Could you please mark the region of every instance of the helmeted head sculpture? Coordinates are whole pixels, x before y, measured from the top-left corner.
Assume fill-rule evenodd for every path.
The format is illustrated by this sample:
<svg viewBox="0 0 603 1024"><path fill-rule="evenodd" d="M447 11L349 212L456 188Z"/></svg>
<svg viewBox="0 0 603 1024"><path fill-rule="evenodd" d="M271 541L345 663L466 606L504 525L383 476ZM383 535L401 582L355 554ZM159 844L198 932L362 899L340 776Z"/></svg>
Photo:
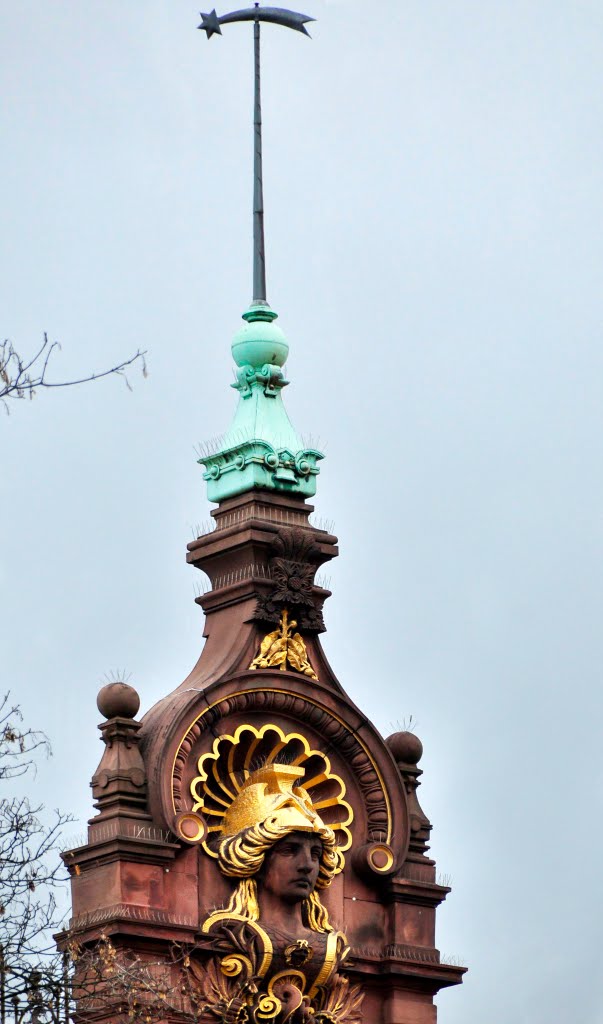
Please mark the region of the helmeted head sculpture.
<svg viewBox="0 0 603 1024"><path fill-rule="evenodd" d="M293 833L311 833L320 838L322 846L316 889L323 889L329 886L334 876L343 867L343 855L337 847L335 832L326 825L313 807L311 799L306 790L295 784L304 777L304 768L293 765L271 763L250 775L224 815L220 837L215 847L220 868L225 875L241 880L227 908L232 913L252 921L258 920L260 915L257 882L261 877L265 859L275 845ZM327 913L315 889L303 901L302 910L306 925L314 931L331 931Z"/></svg>

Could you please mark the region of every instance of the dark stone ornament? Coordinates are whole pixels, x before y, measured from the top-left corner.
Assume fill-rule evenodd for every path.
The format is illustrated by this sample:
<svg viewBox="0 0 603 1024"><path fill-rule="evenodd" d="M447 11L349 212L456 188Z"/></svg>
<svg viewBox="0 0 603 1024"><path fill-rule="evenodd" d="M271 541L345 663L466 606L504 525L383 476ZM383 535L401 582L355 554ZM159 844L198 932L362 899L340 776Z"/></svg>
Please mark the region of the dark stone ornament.
<svg viewBox="0 0 603 1024"><path fill-rule="evenodd" d="M307 531L295 527L277 534L272 546L273 555L268 562L273 587L268 594L258 597L255 614L257 620L268 623L278 623L285 608L291 609L294 613L299 627L307 632L321 633L325 631L322 609L323 601L315 592L314 579L320 552Z"/></svg>
<svg viewBox="0 0 603 1024"><path fill-rule="evenodd" d="M301 967L312 959L314 954L314 950L305 939L299 939L294 943L290 944L284 951L284 957L287 965L296 968Z"/></svg>

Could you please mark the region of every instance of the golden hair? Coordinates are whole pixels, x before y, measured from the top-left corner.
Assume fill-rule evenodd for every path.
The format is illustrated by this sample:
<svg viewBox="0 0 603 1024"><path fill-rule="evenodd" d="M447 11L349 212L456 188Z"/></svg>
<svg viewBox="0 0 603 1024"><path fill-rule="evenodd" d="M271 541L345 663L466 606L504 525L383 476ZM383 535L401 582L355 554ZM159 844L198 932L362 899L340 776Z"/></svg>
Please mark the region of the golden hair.
<svg viewBox="0 0 603 1024"><path fill-rule="evenodd" d="M234 892L225 910L238 916L244 917L251 921L258 921L260 916L259 909L257 883L253 878L241 880Z"/></svg>

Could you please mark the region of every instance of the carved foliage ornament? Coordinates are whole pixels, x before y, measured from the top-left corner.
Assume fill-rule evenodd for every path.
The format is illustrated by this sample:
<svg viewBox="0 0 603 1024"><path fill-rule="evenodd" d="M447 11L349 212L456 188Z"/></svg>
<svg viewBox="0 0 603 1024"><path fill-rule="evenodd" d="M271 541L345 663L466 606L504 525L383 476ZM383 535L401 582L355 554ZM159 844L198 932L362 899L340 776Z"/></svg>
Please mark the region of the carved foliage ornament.
<svg viewBox="0 0 603 1024"><path fill-rule="evenodd" d="M290 609L295 615L300 628L314 632L323 632L325 627L322 612L322 601L314 593L314 581L319 553L318 548L306 530L296 527L285 531L281 531L274 540L272 547L274 554L268 563L273 584L272 590L266 595L258 598L255 617L261 621L272 623L279 623L284 608Z"/></svg>
<svg viewBox="0 0 603 1024"><path fill-rule="evenodd" d="M348 952L343 934L332 932L327 938L327 950L318 976L312 982L304 971L290 966L271 974L265 963L264 948L270 937L256 924L231 918L227 922L213 928L208 948L219 953L204 961L202 957L191 957L190 970L197 983L197 990L193 997L200 1024L362 1024L361 1008L363 994L358 986L352 986L346 977L338 972Z"/></svg>

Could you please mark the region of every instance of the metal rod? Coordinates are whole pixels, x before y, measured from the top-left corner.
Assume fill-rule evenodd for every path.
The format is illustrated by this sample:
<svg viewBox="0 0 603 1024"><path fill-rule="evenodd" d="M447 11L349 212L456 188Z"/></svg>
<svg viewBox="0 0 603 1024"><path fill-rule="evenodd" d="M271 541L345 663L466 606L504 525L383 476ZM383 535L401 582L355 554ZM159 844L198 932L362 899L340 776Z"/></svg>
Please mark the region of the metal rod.
<svg viewBox="0 0 603 1024"><path fill-rule="evenodd" d="M260 79L260 24L258 19L254 21L254 52L255 74L254 101L254 183L253 206L253 304L266 304L266 285L263 194L262 150L261 84Z"/></svg>
<svg viewBox="0 0 603 1024"><path fill-rule="evenodd" d="M270 22L290 28L309 36L305 24L316 19L300 13L273 7L260 8L259 0L255 0L254 6L218 17L215 9L209 14L201 13L201 23L198 28L204 30L208 39L217 34L222 35L221 25L229 23L254 20L254 177L253 200L253 294L252 305L268 306L266 292L262 152L261 90L260 77L260 21Z"/></svg>

